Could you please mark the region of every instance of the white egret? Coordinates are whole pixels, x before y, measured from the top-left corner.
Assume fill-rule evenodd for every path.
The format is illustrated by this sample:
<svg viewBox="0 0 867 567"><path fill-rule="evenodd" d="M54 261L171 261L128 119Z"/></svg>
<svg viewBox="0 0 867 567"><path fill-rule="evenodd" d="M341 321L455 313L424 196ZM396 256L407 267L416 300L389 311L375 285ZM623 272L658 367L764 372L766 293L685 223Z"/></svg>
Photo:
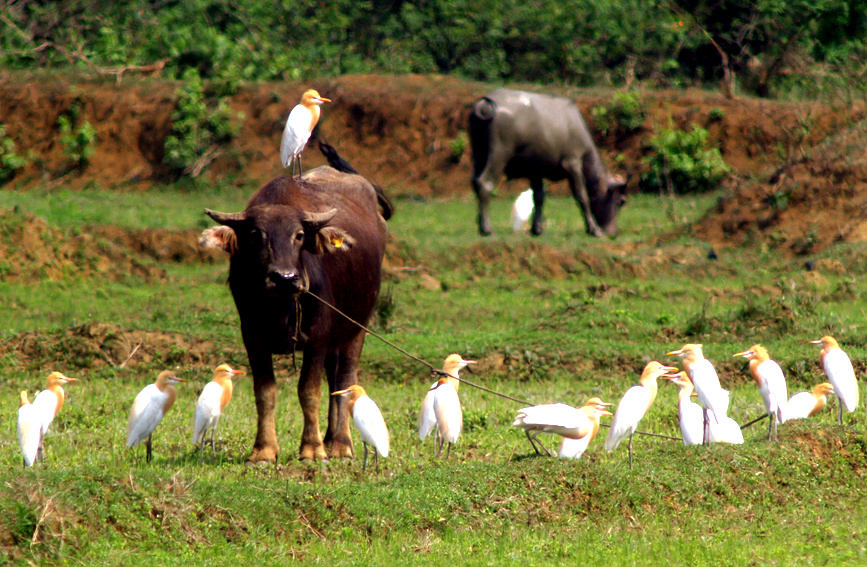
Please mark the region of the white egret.
<svg viewBox="0 0 867 567"><path fill-rule="evenodd" d="M769 417L768 440L777 440L777 424L785 422L785 408L788 398L787 388L783 372L779 364L770 358L766 349L761 344L755 344L748 350L734 354L733 357L742 357L749 360L749 369L760 392L764 405Z"/></svg>
<svg viewBox="0 0 867 567"><path fill-rule="evenodd" d="M534 210L533 189L529 188L520 193L513 203L511 211L511 217L510 221L513 232L520 232L525 230Z"/></svg>
<svg viewBox="0 0 867 567"><path fill-rule="evenodd" d="M606 451L610 452L614 450L622 440L628 437L629 465L632 469L632 441L639 422L643 418L657 396L657 379L665 374L678 372L677 368L666 366L656 361L650 361L644 368L638 384L628 389L621 399L614 414L609 432L604 445Z"/></svg>
<svg viewBox="0 0 867 567"><path fill-rule="evenodd" d="M729 400L729 392L721 387L718 376L711 362L703 357L702 344L686 344L680 349L666 353L669 356L673 355L683 357L684 368L692 382L700 403L703 408L703 441L709 442L708 422L712 421L718 423L727 415Z"/></svg>
<svg viewBox="0 0 867 567"><path fill-rule="evenodd" d="M433 383L424 397L419 416L418 425L418 430L419 438L422 442L431 432L435 430L437 423L437 419L433 404L435 395L435 389L439 381ZM476 364L475 360L465 360L458 354L451 354L444 359L443 370L447 375L451 377L450 381L456 393L460 388L459 374L460 370L470 364ZM435 445L437 444L436 437L438 431L435 435Z"/></svg>
<svg viewBox="0 0 867 567"><path fill-rule="evenodd" d="M839 402L838 423L842 425L843 407L850 413L855 410L858 404L859 392L854 370L849 357L840 347L836 339L830 336L824 336L820 339L808 341L812 344L822 345L821 358L823 369L828 380L832 385Z"/></svg>
<svg viewBox="0 0 867 567"><path fill-rule="evenodd" d="M17 424L17 434L24 466L32 466L36 459L42 440L42 431L39 416L35 408L30 402L28 396L27 391L21 391L19 395L19 404Z"/></svg>
<svg viewBox="0 0 867 567"><path fill-rule="evenodd" d="M811 417L823 409L827 402L827 396L834 394L834 388L832 384L828 382L822 382L814 387L811 392L799 392L790 397L786 405L785 414L787 420L803 419Z"/></svg>
<svg viewBox="0 0 867 567"><path fill-rule="evenodd" d="M77 379L66 376L60 372L54 371L48 375L45 389L36 394L32 403L34 410L38 416L41 434L38 452L40 459L44 458L44 438L48 431L54 419L59 413L65 401L65 393L61 385L71 382L77 381Z"/></svg>
<svg viewBox="0 0 867 567"><path fill-rule="evenodd" d="M377 469L379 455L387 459L389 452L389 433L385 421L377 404L367 394L366 390L361 385L351 385L346 389L333 392L331 396L345 396L349 398L348 407L354 423L361 435L364 452L363 471L366 468L368 445L372 445Z"/></svg>
<svg viewBox="0 0 867 567"><path fill-rule="evenodd" d="M170 371L162 371L156 381L142 389L135 399L130 412L127 435L127 446L132 447L146 440L146 462L150 462L152 458L152 434L164 416L172 406L176 398L176 390L173 385L185 381Z"/></svg>
<svg viewBox="0 0 867 567"><path fill-rule="evenodd" d="M606 408L613 405L595 397L587 401L585 405L579 409L562 403L544 404L526 407L519 410L512 425L523 429L527 437L537 454L541 454L537 446L541 446L550 457L550 451L542 445L536 435L540 432L553 433L563 437L559 456L566 458L579 458L583 453L599 429L599 418L603 415L612 415Z"/></svg>
<svg viewBox="0 0 867 567"><path fill-rule="evenodd" d="M331 100L320 96L316 90L308 89L303 93L300 103L293 108L288 117L285 125L280 147L281 161L284 168L291 168L294 174L294 166L297 162L298 175L301 175L301 154L309 139L311 134L319 120L321 112L320 105Z"/></svg>
<svg viewBox="0 0 867 567"><path fill-rule="evenodd" d="M232 377L245 375L243 370L235 370L227 364L220 364L215 370L212 380L204 387L197 401L195 408L193 433L192 442L203 450L207 431L211 431L210 442L212 449L212 454L215 454L215 433L222 413L231 399L233 392Z"/></svg>

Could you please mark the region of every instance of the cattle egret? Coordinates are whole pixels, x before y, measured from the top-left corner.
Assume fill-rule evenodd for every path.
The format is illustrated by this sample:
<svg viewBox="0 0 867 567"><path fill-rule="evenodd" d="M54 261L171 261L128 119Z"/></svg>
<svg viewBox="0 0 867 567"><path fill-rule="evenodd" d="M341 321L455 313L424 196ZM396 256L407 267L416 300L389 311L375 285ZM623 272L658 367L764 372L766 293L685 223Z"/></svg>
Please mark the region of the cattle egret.
<svg viewBox="0 0 867 567"><path fill-rule="evenodd" d="M281 162L284 168L292 167L294 173L294 166L297 162L298 175L301 175L301 154L307 143L312 132L319 120L321 112L319 106L326 102L332 102L327 98L321 97L315 89L309 89L303 93L300 103L293 108L288 117L283 133L280 150L281 156Z"/></svg>
<svg viewBox="0 0 867 567"><path fill-rule="evenodd" d="M755 344L746 351L738 353L732 356L745 358L749 360L749 369L758 387L764 403L765 408L769 416L768 440L777 440L777 425L785 421L785 408L788 396L784 374L779 364L770 358L766 349L761 344Z"/></svg>
<svg viewBox="0 0 867 567"><path fill-rule="evenodd" d="M364 388L359 385L351 385L349 388L333 392L332 396L345 396L349 398L348 407L354 423L361 434L364 452L363 471L366 468L368 445L372 445L377 468L379 455L385 458L389 455L389 434L386 424L378 406L367 394Z"/></svg>
<svg viewBox="0 0 867 567"><path fill-rule="evenodd" d="M437 422L437 418L434 409L434 399L436 395L436 389L438 381L433 383L424 398L421 409L418 422L418 432L420 440L423 441L436 428ZM476 361L470 360L465 360L458 354L450 354L444 361L443 370L448 376L453 377L450 381L456 393L460 387L459 374L460 370L470 364L475 364ZM436 444L436 438L438 431L435 434L435 446Z"/></svg>
<svg viewBox="0 0 867 567"><path fill-rule="evenodd" d="M148 385L136 396L130 412L128 428L127 446L132 447L146 440L146 462L150 462L152 458L152 434L166 413L172 406L176 398L176 391L173 384L185 381L170 371L163 371L159 375L155 383Z"/></svg>
<svg viewBox="0 0 867 567"><path fill-rule="evenodd" d="M853 367L848 356L839 346L838 342L832 336L824 336L820 339L808 342L822 345L821 360L826 377L832 385L839 402L838 423L842 425L842 417L844 405L847 412L853 412L857 406L859 397L858 386Z"/></svg>
<svg viewBox="0 0 867 567"><path fill-rule="evenodd" d="M721 388L718 376L711 362L703 357L702 344L686 344L680 349L666 353L669 356L673 355L683 357L683 364L688 376L692 382L700 403L703 408L703 417L704 427L703 438L705 442L709 441L708 423L712 417L713 422L718 423L726 416L729 403L729 392Z"/></svg>
<svg viewBox="0 0 867 567"><path fill-rule="evenodd" d="M213 379L203 389L196 404L195 411L193 434L193 443L204 449L206 434L210 429L211 433L210 443L212 448L212 454L215 454L215 434L221 415L231 398L233 391L232 377L244 375L244 370L234 370L227 364L221 364L215 369Z"/></svg>
<svg viewBox="0 0 867 567"><path fill-rule="evenodd" d="M703 443L704 414L701 406L691 401L692 396L697 396L694 392L694 387L686 372L682 371L675 375L665 377L680 388L678 396L679 423L684 445L698 445ZM708 425L708 442L713 443L719 442L737 444L743 444L744 441L740 426L731 417L725 417L717 423L711 421Z"/></svg>
<svg viewBox="0 0 867 567"><path fill-rule="evenodd" d="M579 459L599 430L599 418L603 415L612 415L606 408L612 405L594 397L587 401L585 405L579 409L561 403L536 405L519 409L512 426L522 428L537 454L541 454L538 448L537 442L549 456L550 452L541 444L536 436L540 432L553 433L563 437L560 452L560 457Z"/></svg>
<svg viewBox="0 0 867 567"><path fill-rule="evenodd" d="M677 368L666 366L656 361L650 361L644 368L638 384L628 389L621 399L614 414L609 432L604 445L606 451L610 452L614 450L622 440L628 437L629 465L632 469L632 441L639 422L644 416L655 399L657 394L657 379L668 373L674 373L679 372Z"/></svg>
<svg viewBox="0 0 867 567"><path fill-rule="evenodd" d="M834 388L832 384L828 382L824 382L815 386L811 392L800 392L793 395L788 401L785 411L786 420L804 419L811 417L820 411L826 404L828 395L834 394Z"/></svg>
<svg viewBox="0 0 867 567"><path fill-rule="evenodd" d="M444 443L449 443L446 458L450 456L451 447L458 441L462 428L462 411L457 389L454 384L458 381L444 376L430 390L434 392L433 403L433 409L436 421L437 434L439 441L437 455L441 453Z"/></svg>
<svg viewBox="0 0 867 567"><path fill-rule="evenodd" d="M39 417L35 407L30 402L28 396L27 391L21 391L19 397L20 402L19 405L17 425L17 433L24 466L32 466L36 459L41 444L42 436L42 432Z"/></svg>
<svg viewBox="0 0 867 567"><path fill-rule="evenodd" d="M49 374L46 383L46 388L38 393L35 397L32 404L38 416L41 433L38 453L40 458L44 458L44 449L42 440L48 431L51 424L60 411L65 401L65 393L61 385L78 380L67 376L59 372L55 371Z"/></svg>
<svg viewBox="0 0 867 567"><path fill-rule="evenodd" d="M514 202L511 211L511 225L514 232L521 232L525 229L534 211L533 190L530 188L520 193Z"/></svg>

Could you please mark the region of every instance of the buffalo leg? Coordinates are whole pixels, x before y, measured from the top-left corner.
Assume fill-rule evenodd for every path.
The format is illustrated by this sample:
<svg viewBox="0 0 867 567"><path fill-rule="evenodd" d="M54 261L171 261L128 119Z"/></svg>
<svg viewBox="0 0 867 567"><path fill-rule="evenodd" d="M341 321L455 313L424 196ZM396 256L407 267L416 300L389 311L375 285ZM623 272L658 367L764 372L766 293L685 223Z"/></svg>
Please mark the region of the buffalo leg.
<svg viewBox="0 0 867 567"><path fill-rule="evenodd" d="M488 157L486 165L482 171L478 173L474 172L472 180L472 184L478 201L478 225L480 234L486 236L492 234L492 227L489 217L488 208L491 196L494 190L496 183L502 175L505 166L505 162L492 153Z"/></svg>
<svg viewBox="0 0 867 567"><path fill-rule="evenodd" d="M329 402L328 425L325 436L325 446L330 457L353 457L353 450L350 427L350 419L347 400L341 396L329 396ZM330 391L338 391L357 383L357 368L364 341L364 333L360 332L352 339L337 350L334 354L336 364L326 366Z"/></svg>
<svg viewBox="0 0 867 567"><path fill-rule="evenodd" d="M325 361L325 355L321 346L307 348L304 352L304 357L298 383L298 395L304 421L302 436L299 452L300 459L327 459L319 427L319 407L321 396L321 384Z"/></svg>
<svg viewBox="0 0 867 567"><path fill-rule="evenodd" d="M277 442L275 420L276 394L277 389L273 369L271 354L267 352L257 352L251 345L252 341L245 340L253 379L253 384L257 413L257 433L252 452L248 457L247 461L251 463L268 462L275 462L279 453L279 447Z"/></svg>
<svg viewBox="0 0 867 567"><path fill-rule="evenodd" d="M573 159L564 163L564 167L567 171L569 175L569 185L574 198L582 210L585 221L586 232L594 236L605 236L604 232L599 226L593 214L584 176L581 167L581 163L576 163Z"/></svg>
<svg viewBox="0 0 867 567"><path fill-rule="evenodd" d="M543 230L543 209L545 197L544 180L540 177L530 179L533 192L534 209L531 230L531 234L537 236L542 234Z"/></svg>

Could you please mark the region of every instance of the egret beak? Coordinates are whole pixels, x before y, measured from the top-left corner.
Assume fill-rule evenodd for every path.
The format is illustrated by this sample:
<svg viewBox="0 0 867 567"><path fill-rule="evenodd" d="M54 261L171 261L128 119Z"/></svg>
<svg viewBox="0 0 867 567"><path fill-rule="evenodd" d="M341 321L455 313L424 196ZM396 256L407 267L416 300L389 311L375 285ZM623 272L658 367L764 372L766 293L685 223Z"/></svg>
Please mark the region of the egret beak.
<svg viewBox="0 0 867 567"><path fill-rule="evenodd" d="M333 396L341 396L349 393L351 391L348 389L344 389L342 390L336 391L331 394Z"/></svg>
<svg viewBox="0 0 867 567"><path fill-rule="evenodd" d="M612 416L613 414L612 412L605 410L597 410L600 416Z"/></svg>
<svg viewBox="0 0 867 567"><path fill-rule="evenodd" d="M236 369L232 371L232 375L235 376L242 376L246 374L244 369Z"/></svg>
<svg viewBox="0 0 867 567"><path fill-rule="evenodd" d="M684 354L684 353L683 349L677 349L679 350L671 351L666 353L666 356L680 356Z"/></svg>
<svg viewBox="0 0 867 567"><path fill-rule="evenodd" d="M173 383L177 383L186 382L186 380L178 377L176 376L172 376L169 378L169 382Z"/></svg>
<svg viewBox="0 0 867 567"><path fill-rule="evenodd" d="M814 344L819 345L823 344L822 340L820 339L816 339L818 340L810 340L809 339L808 344Z"/></svg>
<svg viewBox="0 0 867 567"><path fill-rule="evenodd" d="M745 351L738 353L734 354L733 357L738 357L749 358L755 354L753 350L747 350L749 351Z"/></svg>
<svg viewBox="0 0 867 567"><path fill-rule="evenodd" d="M322 97L318 97L316 100L316 102L320 103L320 104L328 102L332 102L332 100L328 98Z"/></svg>

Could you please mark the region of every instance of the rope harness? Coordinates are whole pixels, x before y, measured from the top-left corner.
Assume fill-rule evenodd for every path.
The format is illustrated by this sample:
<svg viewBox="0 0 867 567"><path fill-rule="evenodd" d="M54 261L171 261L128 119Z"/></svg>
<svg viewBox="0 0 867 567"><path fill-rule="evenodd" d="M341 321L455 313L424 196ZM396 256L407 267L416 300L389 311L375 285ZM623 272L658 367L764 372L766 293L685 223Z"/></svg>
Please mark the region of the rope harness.
<svg viewBox="0 0 867 567"><path fill-rule="evenodd" d="M433 376L439 376L457 379L462 383L497 396L528 406L536 405L529 401L505 394L460 377L451 375L390 341L366 326L355 320L335 306L308 289L303 292L317 300L361 329L407 357L427 367ZM682 441L681 437L642 431L636 431L635 434L661 438L671 440ZM604 427L610 427L610 424L599 424Z"/></svg>

